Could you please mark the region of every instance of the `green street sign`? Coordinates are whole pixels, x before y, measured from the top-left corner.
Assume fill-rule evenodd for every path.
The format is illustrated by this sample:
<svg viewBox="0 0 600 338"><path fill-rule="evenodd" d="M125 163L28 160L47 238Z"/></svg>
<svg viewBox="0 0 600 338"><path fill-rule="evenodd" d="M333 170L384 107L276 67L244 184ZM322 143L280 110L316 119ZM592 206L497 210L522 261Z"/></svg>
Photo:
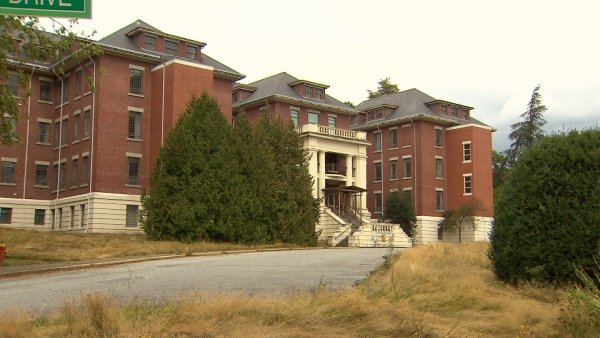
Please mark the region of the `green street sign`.
<svg viewBox="0 0 600 338"><path fill-rule="evenodd" d="M24 16L39 16L56 17L79 18L91 18L91 0L0 0L0 14Z"/></svg>

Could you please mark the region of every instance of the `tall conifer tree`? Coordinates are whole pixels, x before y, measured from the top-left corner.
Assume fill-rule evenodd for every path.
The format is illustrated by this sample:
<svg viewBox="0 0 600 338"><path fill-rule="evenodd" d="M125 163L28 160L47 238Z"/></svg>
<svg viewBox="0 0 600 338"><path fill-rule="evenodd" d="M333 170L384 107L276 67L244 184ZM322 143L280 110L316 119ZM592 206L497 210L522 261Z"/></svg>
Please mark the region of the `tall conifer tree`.
<svg viewBox="0 0 600 338"><path fill-rule="evenodd" d="M543 127L546 123L543 114L547 109L545 105L542 104L541 94L539 93L540 85L538 85L534 89L526 111L521 116L524 120L511 125L512 132L508 135L512 142L508 154L510 163L514 163L524 151L542 138L544 134Z"/></svg>

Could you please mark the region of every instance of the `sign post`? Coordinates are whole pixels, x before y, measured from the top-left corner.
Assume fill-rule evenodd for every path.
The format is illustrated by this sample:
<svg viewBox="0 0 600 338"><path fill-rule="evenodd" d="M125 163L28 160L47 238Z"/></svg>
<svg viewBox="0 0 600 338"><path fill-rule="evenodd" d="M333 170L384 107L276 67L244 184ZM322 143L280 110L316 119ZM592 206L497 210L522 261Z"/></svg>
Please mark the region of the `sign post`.
<svg viewBox="0 0 600 338"><path fill-rule="evenodd" d="M40 16L55 17L78 18L91 18L91 0L0 0L0 14L23 16Z"/></svg>

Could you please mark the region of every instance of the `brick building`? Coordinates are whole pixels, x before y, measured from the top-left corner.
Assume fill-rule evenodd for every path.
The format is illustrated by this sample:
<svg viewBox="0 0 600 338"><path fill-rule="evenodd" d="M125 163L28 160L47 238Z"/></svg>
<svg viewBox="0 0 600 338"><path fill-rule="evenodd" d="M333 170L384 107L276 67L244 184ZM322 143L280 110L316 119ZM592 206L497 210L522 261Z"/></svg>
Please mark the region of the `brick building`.
<svg viewBox="0 0 600 338"><path fill-rule="evenodd" d="M173 126L192 95L200 95L204 90L215 97L228 117L232 110L231 93L234 82L243 78L241 74L211 58L202 51L205 43L165 33L139 20L98 41L103 53L92 59L68 62L65 76L58 76L54 71L54 65L28 64L24 70L32 75L29 88L12 87L17 95L30 89L31 97L21 104L21 118L13 124L23 143L11 146L0 145L2 169L0 173L0 224L16 227L97 232L116 232L139 231L136 217L142 192L147 189L149 175L165 135Z"/></svg>
<svg viewBox="0 0 600 338"><path fill-rule="evenodd" d="M492 160L491 128L471 116L472 107L436 99L416 89L411 89L397 93L386 95L360 103L357 108L362 112L352 120L352 129L366 132L370 144L367 148L367 172L368 208L374 217L381 217L384 211L385 201L391 191L397 191L410 196L416 208L417 220L417 243L426 243L441 240L456 240L455 236L438 232L438 225L445 209L454 209L467 202L478 201L480 206L477 212L477 230L463 234L463 241L486 240L490 229L493 211Z"/></svg>

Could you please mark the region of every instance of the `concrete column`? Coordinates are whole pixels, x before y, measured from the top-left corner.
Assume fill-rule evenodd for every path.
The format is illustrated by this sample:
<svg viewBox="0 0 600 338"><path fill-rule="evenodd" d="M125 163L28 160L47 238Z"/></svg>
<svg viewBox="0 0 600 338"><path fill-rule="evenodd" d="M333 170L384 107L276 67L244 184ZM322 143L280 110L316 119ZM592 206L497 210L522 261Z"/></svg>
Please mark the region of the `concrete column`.
<svg viewBox="0 0 600 338"><path fill-rule="evenodd" d="M318 163L317 165L318 158L318 154L316 150L309 150L309 157L310 155L309 164L309 173L313 179L312 193L314 198L319 198L318 181L319 174L318 171Z"/></svg>
<svg viewBox="0 0 600 338"><path fill-rule="evenodd" d="M321 151L317 154L319 154L319 170L318 183L319 181L318 188L318 196L319 198L323 198L324 196L322 191L325 187L325 151Z"/></svg>
<svg viewBox="0 0 600 338"><path fill-rule="evenodd" d="M346 158L346 186L352 186L353 180L352 174L353 168L353 156L347 155Z"/></svg>
<svg viewBox="0 0 600 338"><path fill-rule="evenodd" d="M360 155L356 157L356 186L365 189L367 188L367 182L366 169L367 163L366 156ZM361 205L363 209L367 209L367 193L363 193L361 200Z"/></svg>

